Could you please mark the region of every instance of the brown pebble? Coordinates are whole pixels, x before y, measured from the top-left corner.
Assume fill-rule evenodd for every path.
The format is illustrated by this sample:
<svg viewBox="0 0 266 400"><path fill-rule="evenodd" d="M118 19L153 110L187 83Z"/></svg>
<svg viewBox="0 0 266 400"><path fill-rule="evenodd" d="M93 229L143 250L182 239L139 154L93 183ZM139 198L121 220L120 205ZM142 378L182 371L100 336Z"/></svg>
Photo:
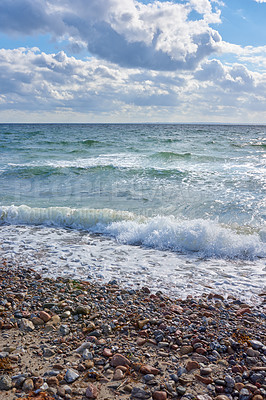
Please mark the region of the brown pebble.
<svg viewBox="0 0 266 400"><path fill-rule="evenodd" d="M140 346L144 345L147 341L146 339L142 338L137 338L137 345Z"/></svg>
<svg viewBox="0 0 266 400"><path fill-rule="evenodd" d="M181 346L180 353L181 355L185 355L193 352L193 347L191 346L183 346L182 348Z"/></svg>
<svg viewBox="0 0 266 400"><path fill-rule="evenodd" d="M110 362L111 366L116 367L120 365L124 366L126 365L130 365L130 361L124 356L118 353L112 357L112 358Z"/></svg>
<svg viewBox="0 0 266 400"><path fill-rule="evenodd" d="M157 391L153 392L152 396L153 400L166 400L167 398L167 393L164 391Z"/></svg>
<svg viewBox="0 0 266 400"><path fill-rule="evenodd" d="M239 382L235 383L235 389L240 392L241 390L245 385L243 383Z"/></svg>
<svg viewBox="0 0 266 400"><path fill-rule="evenodd" d="M107 348L104 348L102 355L105 357L112 357L113 354L111 350Z"/></svg>
<svg viewBox="0 0 266 400"><path fill-rule="evenodd" d="M113 380L122 380L124 376L124 374L122 370L117 368L114 373L113 378Z"/></svg>
<svg viewBox="0 0 266 400"><path fill-rule="evenodd" d="M58 377L53 376L52 377L48 377L47 380L47 384L50 386L59 386L59 382L57 378Z"/></svg>
<svg viewBox="0 0 266 400"><path fill-rule="evenodd" d="M263 400L263 397L260 395L256 395L252 397L252 400Z"/></svg>
<svg viewBox="0 0 266 400"><path fill-rule="evenodd" d="M229 398L225 395L219 395L215 397L215 400L229 400Z"/></svg>
<svg viewBox="0 0 266 400"><path fill-rule="evenodd" d="M145 375L147 374L158 375L160 373L159 369L156 368L149 365L142 365L140 369L140 372Z"/></svg>
<svg viewBox="0 0 266 400"><path fill-rule="evenodd" d="M44 311L40 311L39 314L39 318L43 320L44 322L48 322L51 318L51 317L48 313Z"/></svg>
<svg viewBox="0 0 266 400"><path fill-rule="evenodd" d="M210 377L200 376L202 375L196 374L195 377L201 382L207 385L213 383L213 379Z"/></svg>
<svg viewBox="0 0 266 400"><path fill-rule="evenodd" d="M200 367L199 363L196 361L188 361L186 365L186 369L188 372L195 369L199 369Z"/></svg>

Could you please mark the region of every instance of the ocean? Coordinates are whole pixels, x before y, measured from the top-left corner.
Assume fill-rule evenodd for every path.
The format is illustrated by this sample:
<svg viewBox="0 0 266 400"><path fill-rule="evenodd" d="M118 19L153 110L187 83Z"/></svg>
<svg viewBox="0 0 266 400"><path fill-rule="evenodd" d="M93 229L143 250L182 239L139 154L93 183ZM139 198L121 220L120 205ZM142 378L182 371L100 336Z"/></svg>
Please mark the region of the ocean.
<svg viewBox="0 0 266 400"><path fill-rule="evenodd" d="M71 277L105 282L116 280L119 285L129 288L146 286L155 291L159 290L178 297L195 296L211 292L229 295L256 302L266 290L266 229L265 225L266 211L266 126L154 124L0 124L0 257L21 265L26 265L51 276L67 275Z"/></svg>

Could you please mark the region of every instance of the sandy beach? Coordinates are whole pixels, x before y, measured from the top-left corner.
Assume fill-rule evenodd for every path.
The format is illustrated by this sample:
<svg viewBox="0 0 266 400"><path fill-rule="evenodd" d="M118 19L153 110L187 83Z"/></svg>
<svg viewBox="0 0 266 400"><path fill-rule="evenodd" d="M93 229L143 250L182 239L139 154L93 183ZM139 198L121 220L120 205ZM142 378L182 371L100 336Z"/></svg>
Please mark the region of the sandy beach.
<svg viewBox="0 0 266 400"><path fill-rule="evenodd" d="M43 277L32 269L13 265L2 259L0 265L0 287L1 291L0 314L0 397L7 400L19 398L30 399L145 399L163 400L167 398L173 399L222 400L232 399L249 400L262 400L266 394L266 331L265 326L266 310L265 295L261 294L261 305L246 304L230 295L226 298L218 294L210 293L194 298L190 296L186 299L169 298L160 292L152 293L147 286L137 290L127 290L120 288L115 280L103 285L59 277L55 279Z"/></svg>

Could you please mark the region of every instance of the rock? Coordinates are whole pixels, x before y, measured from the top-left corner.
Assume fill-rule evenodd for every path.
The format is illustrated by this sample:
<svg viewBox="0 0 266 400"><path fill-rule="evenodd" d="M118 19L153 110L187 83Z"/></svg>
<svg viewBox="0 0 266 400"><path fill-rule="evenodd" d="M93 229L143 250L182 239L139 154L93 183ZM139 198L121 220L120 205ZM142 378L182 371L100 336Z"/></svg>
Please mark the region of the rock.
<svg viewBox="0 0 266 400"><path fill-rule="evenodd" d="M186 392L187 389L185 387L181 386L177 386L176 388L176 392L180 395L183 396Z"/></svg>
<svg viewBox="0 0 266 400"><path fill-rule="evenodd" d="M156 368L149 365L142 365L140 369L140 372L145 375L147 374L158 375L160 372L160 370Z"/></svg>
<svg viewBox="0 0 266 400"><path fill-rule="evenodd" d="M237 382L235 385L235 388L239 393L241 390L244 386L245 385L241 382Z"/></svg>
<svg viewBox="0 0 266 400"><path fill-rule="evenodd" d="M70 327L69 329L68 325L61 325L59 329L60 332L62 336L65 336L69 334L70 332Z"/></svg>
<svg viewBox="0 0 266 400"><path fill-rule="evenodd" d="M188 361L186 365L186 369L189 373L192 370L197 369L201 368L200 367L199 363L196 361Z"/></svg>
<svg viewBox="0 0 266 400"><path fill-rule="evenodd" d="M138 323L138 327L139 329L143 329L143 328L149 321L149 319L145 319L143 320L139 320Z"/></svg>
<svg viewBox="0 0 266 400"><path fill-rule="evenodd" d="M6 390L6 391L11 389L12 387L12 378L11 380L10 376L6 375L2 375L1 377L0 375L0 390Z"/></svg>
<svg viewBox="0 0 266 400"><path fill-rule="evenodd" d="M85 360L92 360L93 358L93 354L88 350L90 349L85 349L82 354L82 358Z"/></svg>
<svg viewBox="0 0 266 400"><path fill-rule="evenodd" d="M22 390L27 393L28 392L32 391L34 388L34 383L32 379L29 378L25 380L22 386Z"/></svg>
<svg viewBox="0 0 266 400"><path fill-rule="evenodd" d="M250 343L253 349L256 350L257 350L263 347L263 343L257 340L251 340Z"/></svg>
<svg viewBox="0 0 266 400"><path fill-rule="evenodd" d="M49 321L48 324L51 325L56 325L60 324L61 320L59 316L57 315L53 315Z"/></svg>
<svg viewBox="0 0 266 400"><path fill-rule="evenodd" d="M112 357L110 362L111 366L116 367L121 365L122 366L130 365L130 361L124 356L118 353Z"/></svg>
<svg viewBox="0 0 266 400"><path fill-rule="evenodd" d="M232 388L236 387L235 386L235 381L230 375L226 375L224 379L227 387Z"/></svg>
<svg viewBox="0 0 266 400"><path fill-rule="evenodd" d="M39 318L43 320L45 323L49 321L51 318L51 317L48 313L44 311L40 311L39 314Z"/></svg>
<svg viewBox="0 0 266 400"><path fill-rule="evenodd" d="M47 380L47 384L50 386L59 386L59 382L57 378L58 377L52 376L50 377L48 377Z"/></svg>
<svg viewBox="0 0 266 400"><path fill-rule="evenodd" d="M211 377L207 377L196 374L195 376L197 379L198 380L206 385L213 383L213 379Z"/></svg>
<svg viewBox="0 0 266 400"><path fill-rule="evenodd" d="M201 368L200 370L200 374L203 376L210 375L212 373L212 369L208 367L204 368Z"/></svg>
<svg viewBox="0 0 266 400"><path fill-rule="evenodd" d="M37 317L33 317L31 320L31 321L34 325L35 326L39 326L44 325L44 322L41 318Z"/></svg>
<svg viewBox="0 0 266 400"><path fill-rule="evenodd" d="M79 376L78 372L72 369L68 369L66 372L65 376L64 378L67 383L71 383L75 381L79 378Z"/></svg>
<svg viewBox="0 0 266 400"><path fill-rule="evenodd" d="M108 358L112 357L113 354L111 350L107 348L104 348L102 355L105 357L109 357Z"/></svg>
<svg viewBox="0 0 266 400"><path fill-rule="evenodd" d="M204 394L202 395L197 395L197 400L212 400L212 396L211 398L208 394Z"/></svg>
<svg viewBox="0 0 266 400"><path fill-rule="evenodd" d="M34 324L31 321L24 318L21 319L20 329L27 332L32 332L35 328Z"/></svg>
<svg viewBox="0 0 266 400"><path fill-rule="evenodd" d="M131 398L134 399L134 398L141 399L147 399L151 397L151 396L150 392L148 392L138 387L133 387L131 394Z"/></svg>
<svg viewBox="0 0 266 400"><path fill-rule="evenodd" d="M71 312L68 310L66 311L65 311L61 314L61 318L64 319L66 319L70 317L71 316Z"/></svg>
<svg viewBox="0 0 266 400"><path fill-rule="evenodd" d="M180 350L180 354L183 355L185 355L193 352L193 347L191 346L182 346Z"/></svg>
<svg viewBox="0 0 266 400"><path fill-rule="evenodd" d="M116 369L113 376L113 380L117 381L118 380L122 380L124 378L124 374L122 370L120 369Z"/></svg>
<svg viewBox="0 0 266 400"><path fill-rule="evenodd" d="M85 395L88 398L92 399L96 399L98 394L98 392L96 386L91 383L90 382L86 390Z"/></svg>
<svg viewBox="0 0 266 400"><path fill-rule="evenodd" d="M251 395L248 389L243 388L243 390L242 388L239 394L239 400L249 400L251 399Z"/></svg>
<svg viewBox="0 0 266 400"><path fill-rule="evenodd" d="M76 311L76 314L85 315L91 314L90 313L90 308L82 305L81 305L77 306L77 307L75 311Z"/></svg>
<svg viewBox="0 0 266 400"><path fill-rule="evenodd" d="M153 400L166 400L167 398L167 393L164 391L157 391L153 392L152 396Z"/></svg>
<svg viewBox="0 0 266 400"><path fill-rule="evenodd" d="M219 395L215 397L215 400L229 400L229 398L225 395Z"/></svg>
<svg viewBox="0 0 266 400"><path fill-rule="evenodd" d="M43 357L47 357L47 358L51 357L55 355L55 353L52 349L48 348L45 348L43 351Z"/></svg>

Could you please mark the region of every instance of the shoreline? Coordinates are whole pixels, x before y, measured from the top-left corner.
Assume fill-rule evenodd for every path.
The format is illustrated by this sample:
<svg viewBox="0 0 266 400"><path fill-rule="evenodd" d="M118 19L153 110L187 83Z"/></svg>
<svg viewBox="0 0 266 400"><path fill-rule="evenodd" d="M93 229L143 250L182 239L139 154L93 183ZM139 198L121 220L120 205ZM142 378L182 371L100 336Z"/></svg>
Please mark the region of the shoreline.
<svg viewBox="0 0 266 400"><path fill-rule="evenodd" d="M100 400L111 399L146 399L163 400L167 399L216 400L262 400L266 394L266 299L261 296L261 304L249 305L229 295L226 299L218 293L204 294L200 297L181 299L171 298L159 291L154 295L147 286L138 290L120 288L115 281L104 284L60 277L54 279L46 277L30 268L15 266L2 259L0 263L0 392L6 400L17 399L80 399L96 398Z"/></svg>

